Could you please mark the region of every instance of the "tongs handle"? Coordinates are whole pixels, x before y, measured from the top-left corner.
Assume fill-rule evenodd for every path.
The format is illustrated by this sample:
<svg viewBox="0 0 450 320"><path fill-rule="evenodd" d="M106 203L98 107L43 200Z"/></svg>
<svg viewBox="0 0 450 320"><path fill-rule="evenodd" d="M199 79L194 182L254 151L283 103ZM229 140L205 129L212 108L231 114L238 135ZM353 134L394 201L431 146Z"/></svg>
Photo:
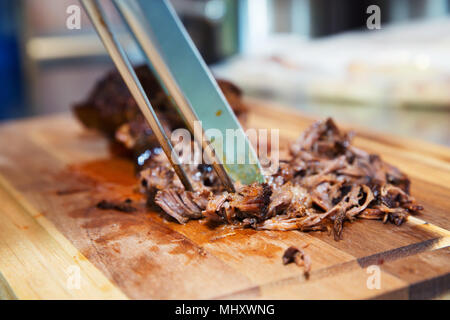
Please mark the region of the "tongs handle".
<svg viewBox="0 0 450 320"><path fill-rule="evenodd" d="M105 15L97 0L81 0L83 6L95 28L105 47L135 100L155 135L172 166L184 186L186 190L192 191L193 189L189 180L181 165L179 158L173 150L173 146L165 133L163 128L139 80L136 75L132 66L123 48L113 33Z"/></svg>

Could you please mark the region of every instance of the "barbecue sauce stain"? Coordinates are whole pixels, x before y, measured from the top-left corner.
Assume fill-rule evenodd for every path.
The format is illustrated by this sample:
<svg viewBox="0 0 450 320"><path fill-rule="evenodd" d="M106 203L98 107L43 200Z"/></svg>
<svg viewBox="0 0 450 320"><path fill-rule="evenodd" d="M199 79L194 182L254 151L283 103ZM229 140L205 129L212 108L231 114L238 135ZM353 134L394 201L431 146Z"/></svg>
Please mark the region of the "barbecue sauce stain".
<svg viewBox="0 0 450 320"><path fill-rule="evenodd" d="M72 165L70 169L95 181L101 183L108 183L126 186L133 186L137 184L137 179L134 166L132 162L128 160L120 158L110 158L83 163L79 165Z"/></svg>
<svg viewBox="0 0 450 320"><path fill-rule="evenodd" d="M169 245L173 246L167 253L175 255L185 255L186 263L190 263L208 255L204 247L213 246L216 254L228 259L241 259L248 255L271 259L278 259L283 248L273 243L270 239L273 233L248 229L233 228L229 225L212 226L204 220L193 220L184 225L166 219L163 213L147 208L145 196L137 191L138 181L133 163L128 160L114 157L70 166L70 171L90 181L94 186L87 195L93 199L90 207L72 212L71 217L82 219L81 227L96 236L92 239L97 245L112 249L111 252L120 255L121 251L117 241L129 237L139 236L142 240L150 239L159 245L153 245L148 248L148 254L162 253L159 246ZM136 212L126 213L114 210L101 210L95 207L100 200L113 201L124 201L132 198L133 204L137 208ZM148 260L143 258L134 269L142 269ZM236 253L231 256L229 248L234 248ZM268 233L269 237L264 237L263 233ZM156 227L158 229L157 234L153 233ZM224 249L224 245L229 249Z"/></svg>

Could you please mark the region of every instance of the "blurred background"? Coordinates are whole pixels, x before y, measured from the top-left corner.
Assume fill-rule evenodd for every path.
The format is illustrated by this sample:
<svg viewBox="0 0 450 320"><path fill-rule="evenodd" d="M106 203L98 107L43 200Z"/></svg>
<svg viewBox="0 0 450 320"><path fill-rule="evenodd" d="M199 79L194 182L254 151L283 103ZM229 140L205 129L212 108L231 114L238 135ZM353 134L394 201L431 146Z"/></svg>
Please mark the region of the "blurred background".
<svg viewBox="0 0 450 320"><path fill-rule="evenodd" d="M191 0L171 0L191 36L216 76L229 79L241 86L247 96L273 101L297 109L313 117L331 116L343 122L366 126L375 130L421 139L450 146L450 0ZM82 13L81 28L71 30L66 27L67 9L70 5L81 5L75 0L0 0L0 120L68 111L73 103L83 100L97 80L113 65L85 15ZM143 59L133 42L127 35L114 9L110 7L109 14L134 63L141 63ZM367 13L367 9L371 4L380 7L381 28L369 29L366 22L373 12Z"/></svg>

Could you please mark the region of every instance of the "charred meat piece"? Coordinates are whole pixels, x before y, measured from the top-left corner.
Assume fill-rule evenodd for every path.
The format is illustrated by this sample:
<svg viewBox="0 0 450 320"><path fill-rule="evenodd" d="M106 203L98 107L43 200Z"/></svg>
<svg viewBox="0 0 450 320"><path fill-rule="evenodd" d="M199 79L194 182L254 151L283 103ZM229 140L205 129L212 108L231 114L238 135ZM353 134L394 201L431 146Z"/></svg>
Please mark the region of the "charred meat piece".
<svg viewBox="0 0 450 320"><path fill-rule="evenodd" d="M213 220L219 220L226 221L227 223L240 222L249 223L253 224L265 220L267 215L270 202L270 198L272 193L272 188L267 184L253 184L249 186L243 186L239 188L236 193L227 193L217 196L216 199L211 199L212 205L207 206L204 214Z"/></svg>
<svg viewBox="0 0 450 320"><path fill-rule="evenodd" d="M173 189L182 190L183 186L181 182L165 156L162 152L157 155L152 156L151 161L147 163L146 168L139 172L141 191L147 195L148 203L152 203L157 192L161 190ZM222 186L210 165L200 164L202 165L187 165L183 168L190 177L190 180L195 190L207 190L211 192L216 192L224 190ZM206 207L207 198L206 197L204 207Z"/></svg>
<svg viewBox="0 0 450 320"><path fill-rule="evenodd" d="M343 133L342 134L331 118L329 118L324 121L317 122L303 133L296 142L292 144L290 150L292 155L297 156L301 151L306 151L326 157L331 158L344 154L347 148L350 144L352 134Z"/></svg>
<svg viewBox="0 0 450 320"><path fill-rule="evenodd" d="M111 71L102 79L98 82L85 101L74 105L74 114L86 127L98 130L110 138L112 143L118 143L132 155L137 161L140 156L139 166L143 165L150 156L143 160L150 151L150 155L154 148L159 148L159 143L148 125L134 99L117 71ZM177 128L184 128L185 125L170 99L162 88L154 75L146 65L135 67L136 74L142 84L143 88L156 111L159 119L167 133ZM239 88L229 81L217 80L219 85L233 110L242 122L248 109L240 98L242 94Z"/></svg>
<svg viewBox="0 0 450 320"><path fill-rule="evenodd" d="M117 129L123 124L128 123L136 118L141 113L120 75L117 71L110 71L105 77L98 82L88 97L84 102L75 105L74 112L78 119L87 127L99 130L109 136L113 137ZM135 72L152 104L159 112L163 112L170 107L163 90L154 76L146 66L140 66L135 68Z"/></svg>
<svg viewBox="0 0 450 320"><path fill-rule="evenodd" d="M304 266L304 273L308 278L311 267L311 260L310 258L303 250L293 246L292 246L285 250L285 251L282 258L283 264L286 265L295 262L296 264L300 266Z"/></svg>
<svg viewBox="0 0 450 320"><path fill-rule="evenodd" d="M148 202L151 204L153 201L156 194L159 190L163 190L172 189L181 190L182 186L181 182L177 179L174 171L171 167L169 163L162 154L158 157L153 157L151 162L147 168L139 172L140 180L141 191L147 195Z"/></svg>

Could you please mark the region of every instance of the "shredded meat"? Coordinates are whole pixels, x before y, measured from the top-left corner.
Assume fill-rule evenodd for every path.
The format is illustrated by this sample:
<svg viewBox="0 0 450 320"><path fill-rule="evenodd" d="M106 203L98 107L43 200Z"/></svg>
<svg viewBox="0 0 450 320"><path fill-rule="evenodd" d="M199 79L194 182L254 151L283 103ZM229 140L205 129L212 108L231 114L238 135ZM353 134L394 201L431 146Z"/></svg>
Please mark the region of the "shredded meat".
<svg viewBox="0 0 450 320"><path fill-rule="evenodd" d="M342 133L330 118L316 123L304 133L290 146L290 157L281 162L278 172L267 178L268 183L238 186L236 193L229 193L223 190L219 182L211 170L207 171L192 166L187 169L196 185L196 190L203 190L194 202L197 206L192 206L191 201L186 200L185 192L167 162L159 161L154 167L140 173L144 188L150 194L156 194L156 203L167 213L182 223L192 218L205 218L215 222L231 224L242 227L249 227L260 230L299 230L303 231L332 230L336 240L342 239L344 223L359 218L381 220L399 225L405 221L409 214L419 212L422 208L409 193L409 179L396 168L383 162L379 156L369 154L351 145L352 134ZM199 197L203 200L202 205L198 205Z"/></svg>
<svg viewBox="0 0 450 320"><path fill-rule="evenodd" d="M311 267L311 260L309 256L303 250L293 246L292 246L285 250L282 259L284 265L289 264L294 262L298 265L300 266L304 266L304 273L308 278Z"/></svg>
<svg viewBox="0 0 450 320"><path fill-rule="evenodd" d="M303 231L332 230L336 240L343 238L344 224L358 218L380 220L400 225L412 214L423 209L410 194L410 180L400 170L386 163L377 155L370 154L351 145L353 133L342 132L331 119L317 122L305 131L289 148L289 157L281 161L278 172L267 178L267 183L236 187L236 193L226 193L210 165L189 165L184 167L197 192L185 191L159 146L154 135L139 110L134 100L117 72L111 72L98 83L86 101L75 106L75 114L87 127L98 129L124 150L126 155L134 157L139 166L141 190L146 193L149 205L155 205L182 224L191 219L201 219L261 230L299 230ZM169 132L184 125L171 102L147 67L140 66L135 69L140 80L166 131ZM235 113L242 119L247 107L242 103L240 90L230 82L218 81ZM99 208L121 208L105 203L99 203Z"/></svg>
<svg viewBox="0 0 450 320"><path fill-rule="evenodd" d="M155 197L155 202L165 212L177 220L179 223L184 224L189 220L202 218L202 211L206 209L207 204L204 200L210 196L210 192L206 190L203 190L199 192L190 192L183 190L179 191L175 191L175 189L159 190Z"/></svg>

